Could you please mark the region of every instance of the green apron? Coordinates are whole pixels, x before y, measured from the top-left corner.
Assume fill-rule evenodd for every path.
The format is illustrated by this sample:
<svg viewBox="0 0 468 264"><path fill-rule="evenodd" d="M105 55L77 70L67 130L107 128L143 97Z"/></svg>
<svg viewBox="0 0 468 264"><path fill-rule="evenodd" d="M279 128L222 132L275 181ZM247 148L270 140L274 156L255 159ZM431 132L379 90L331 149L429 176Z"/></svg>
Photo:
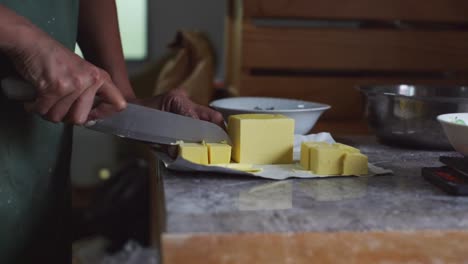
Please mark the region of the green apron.
<svg viewBox="0 0 468 264"><path fill-rule="evenodd" d="M26 113L20 103L10 101L0 94L0 263L14 264L19 263L71 263L71 255L70 194L69 164L70 165L72 127L66 125L47 122L37 116ZM31 21L67 47L73 49L76 41L78 6L78 0L0 0L1 4L15 11ZM12 69L4 57L0 57L0 69ZM2 74L5 75L6 70L2 70Z"/></svg>

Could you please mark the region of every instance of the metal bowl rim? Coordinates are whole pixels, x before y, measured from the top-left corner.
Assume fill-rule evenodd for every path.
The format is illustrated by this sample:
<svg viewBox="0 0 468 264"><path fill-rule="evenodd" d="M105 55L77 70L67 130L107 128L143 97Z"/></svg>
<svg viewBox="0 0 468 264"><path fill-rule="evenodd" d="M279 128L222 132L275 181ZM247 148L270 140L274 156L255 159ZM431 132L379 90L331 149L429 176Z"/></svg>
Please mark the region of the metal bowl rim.
<svg viewBox="0 0 468 264"><path fill-rule="evenodd" d="M368 96L385 96L398 98L402 98L410 100L415 100L433 102L445 102L468 103L468 97L462 97L436 96L413 96L398 94L390 92L379 92L374 90L386 88L394 88L405 85L415 87L416 89L431 88L439 87L464 88L468 89L468 84L467 86L463 85L455 86L445 85L419 85L407 84L404 83L400 84L396 84L374 85L365 85L357 87L359 91Z"/></svg>

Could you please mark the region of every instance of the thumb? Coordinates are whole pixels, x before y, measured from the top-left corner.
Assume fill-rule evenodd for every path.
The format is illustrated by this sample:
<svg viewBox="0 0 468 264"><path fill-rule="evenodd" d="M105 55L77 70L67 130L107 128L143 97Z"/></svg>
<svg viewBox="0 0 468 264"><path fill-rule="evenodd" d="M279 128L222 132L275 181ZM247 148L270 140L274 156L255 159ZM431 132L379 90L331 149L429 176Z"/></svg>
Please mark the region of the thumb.
<svg viewBox="0 0 468 264"><path fill-rule="evenodd" d="M120 111L126 108L127 103L125 99L119 89L115 86L113 82L109 80L106 80L96 93L99 97L101 101L114 106L114 110L116 111Z"/></svg>

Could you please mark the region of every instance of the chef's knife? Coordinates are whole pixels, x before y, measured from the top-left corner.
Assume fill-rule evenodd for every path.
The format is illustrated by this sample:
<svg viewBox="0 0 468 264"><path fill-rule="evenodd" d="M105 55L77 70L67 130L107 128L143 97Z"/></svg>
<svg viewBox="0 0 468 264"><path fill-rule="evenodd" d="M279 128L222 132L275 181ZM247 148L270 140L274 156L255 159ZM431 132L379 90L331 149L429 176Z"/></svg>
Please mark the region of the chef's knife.
<svg viewBox="0 0 468 264"><path fill-rule="evenodd" d="M89 122L84 126L89 129L122 137L151 143L166 144L175 144L181 140L185 142L199 142L203 141L216 143L224 141L230 144L231 140L224 130L218 126L212 123L187 117L142 106L128 103L126 109L109 117ZM3 92L9 99L25 101L33 100L36 96L34 87L30 84L20 79L14 78L6 78L1 81L1 85Z"/></svg>

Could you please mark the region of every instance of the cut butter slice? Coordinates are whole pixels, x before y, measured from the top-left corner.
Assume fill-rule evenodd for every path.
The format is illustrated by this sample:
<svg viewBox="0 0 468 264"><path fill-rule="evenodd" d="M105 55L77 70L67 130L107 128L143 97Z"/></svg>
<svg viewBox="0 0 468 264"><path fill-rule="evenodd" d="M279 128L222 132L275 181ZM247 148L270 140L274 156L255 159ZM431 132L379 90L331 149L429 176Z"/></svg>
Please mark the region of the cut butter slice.
<svg viewBox="0 0 468 264"><path fill-rule="evenodd" d="M231 159L231 146L227 144L219 143L207 143L209 160L209 164L223 164L230 163Z"/></svg>
<svg viewBox="0 0 468 264"><path fill-rule="evenodd" d="M208 157L208 149L206 145L197 143L183 143L179 145L179 155L183 158L191 162L198 164L207 165L209 164Z"/></svg>
<svg viewBox="0 0 468 264"><path fill-rule="evenodd" d="M303 142L301 145L301 150L300 165L306 170L310 170L310 147L315 146L330 146L330 144L326 142Z"/></svg>
<svg viewBox="0 0 468 264"><path fill-rule="evenodd" d="M344 157L343 166L343 175L367 175L368 173L368 158L367 156L360 153L346 153Z"/></svg>
<svg viewBox="0 0 468 264"><path fill-rule="evenodd" d="M309 161L310 169L313 173L321 175L340 175L342 172L342 167L344 152L340 149L334 146L328 145L318 145L309 147Z"/></svg>
<svg viewBox="0 0 468 264"><path fill-rule="evenodd" d="M362 154L359 149L340 143L335 143L331 144L324 142L303 142L301 145L301 155L300 164L305 170L309 170L315 174L322 175L368 175L368 160L367 156Z"/></svg>
<svg viewBox="0 0 468 264"><path fill-rule="evenodd" d="M360 150L351 146L340 143L334 143L333 146L335 146L339 148L340 149L341 149L346 152L355 153L360 153Z"/></svg>

